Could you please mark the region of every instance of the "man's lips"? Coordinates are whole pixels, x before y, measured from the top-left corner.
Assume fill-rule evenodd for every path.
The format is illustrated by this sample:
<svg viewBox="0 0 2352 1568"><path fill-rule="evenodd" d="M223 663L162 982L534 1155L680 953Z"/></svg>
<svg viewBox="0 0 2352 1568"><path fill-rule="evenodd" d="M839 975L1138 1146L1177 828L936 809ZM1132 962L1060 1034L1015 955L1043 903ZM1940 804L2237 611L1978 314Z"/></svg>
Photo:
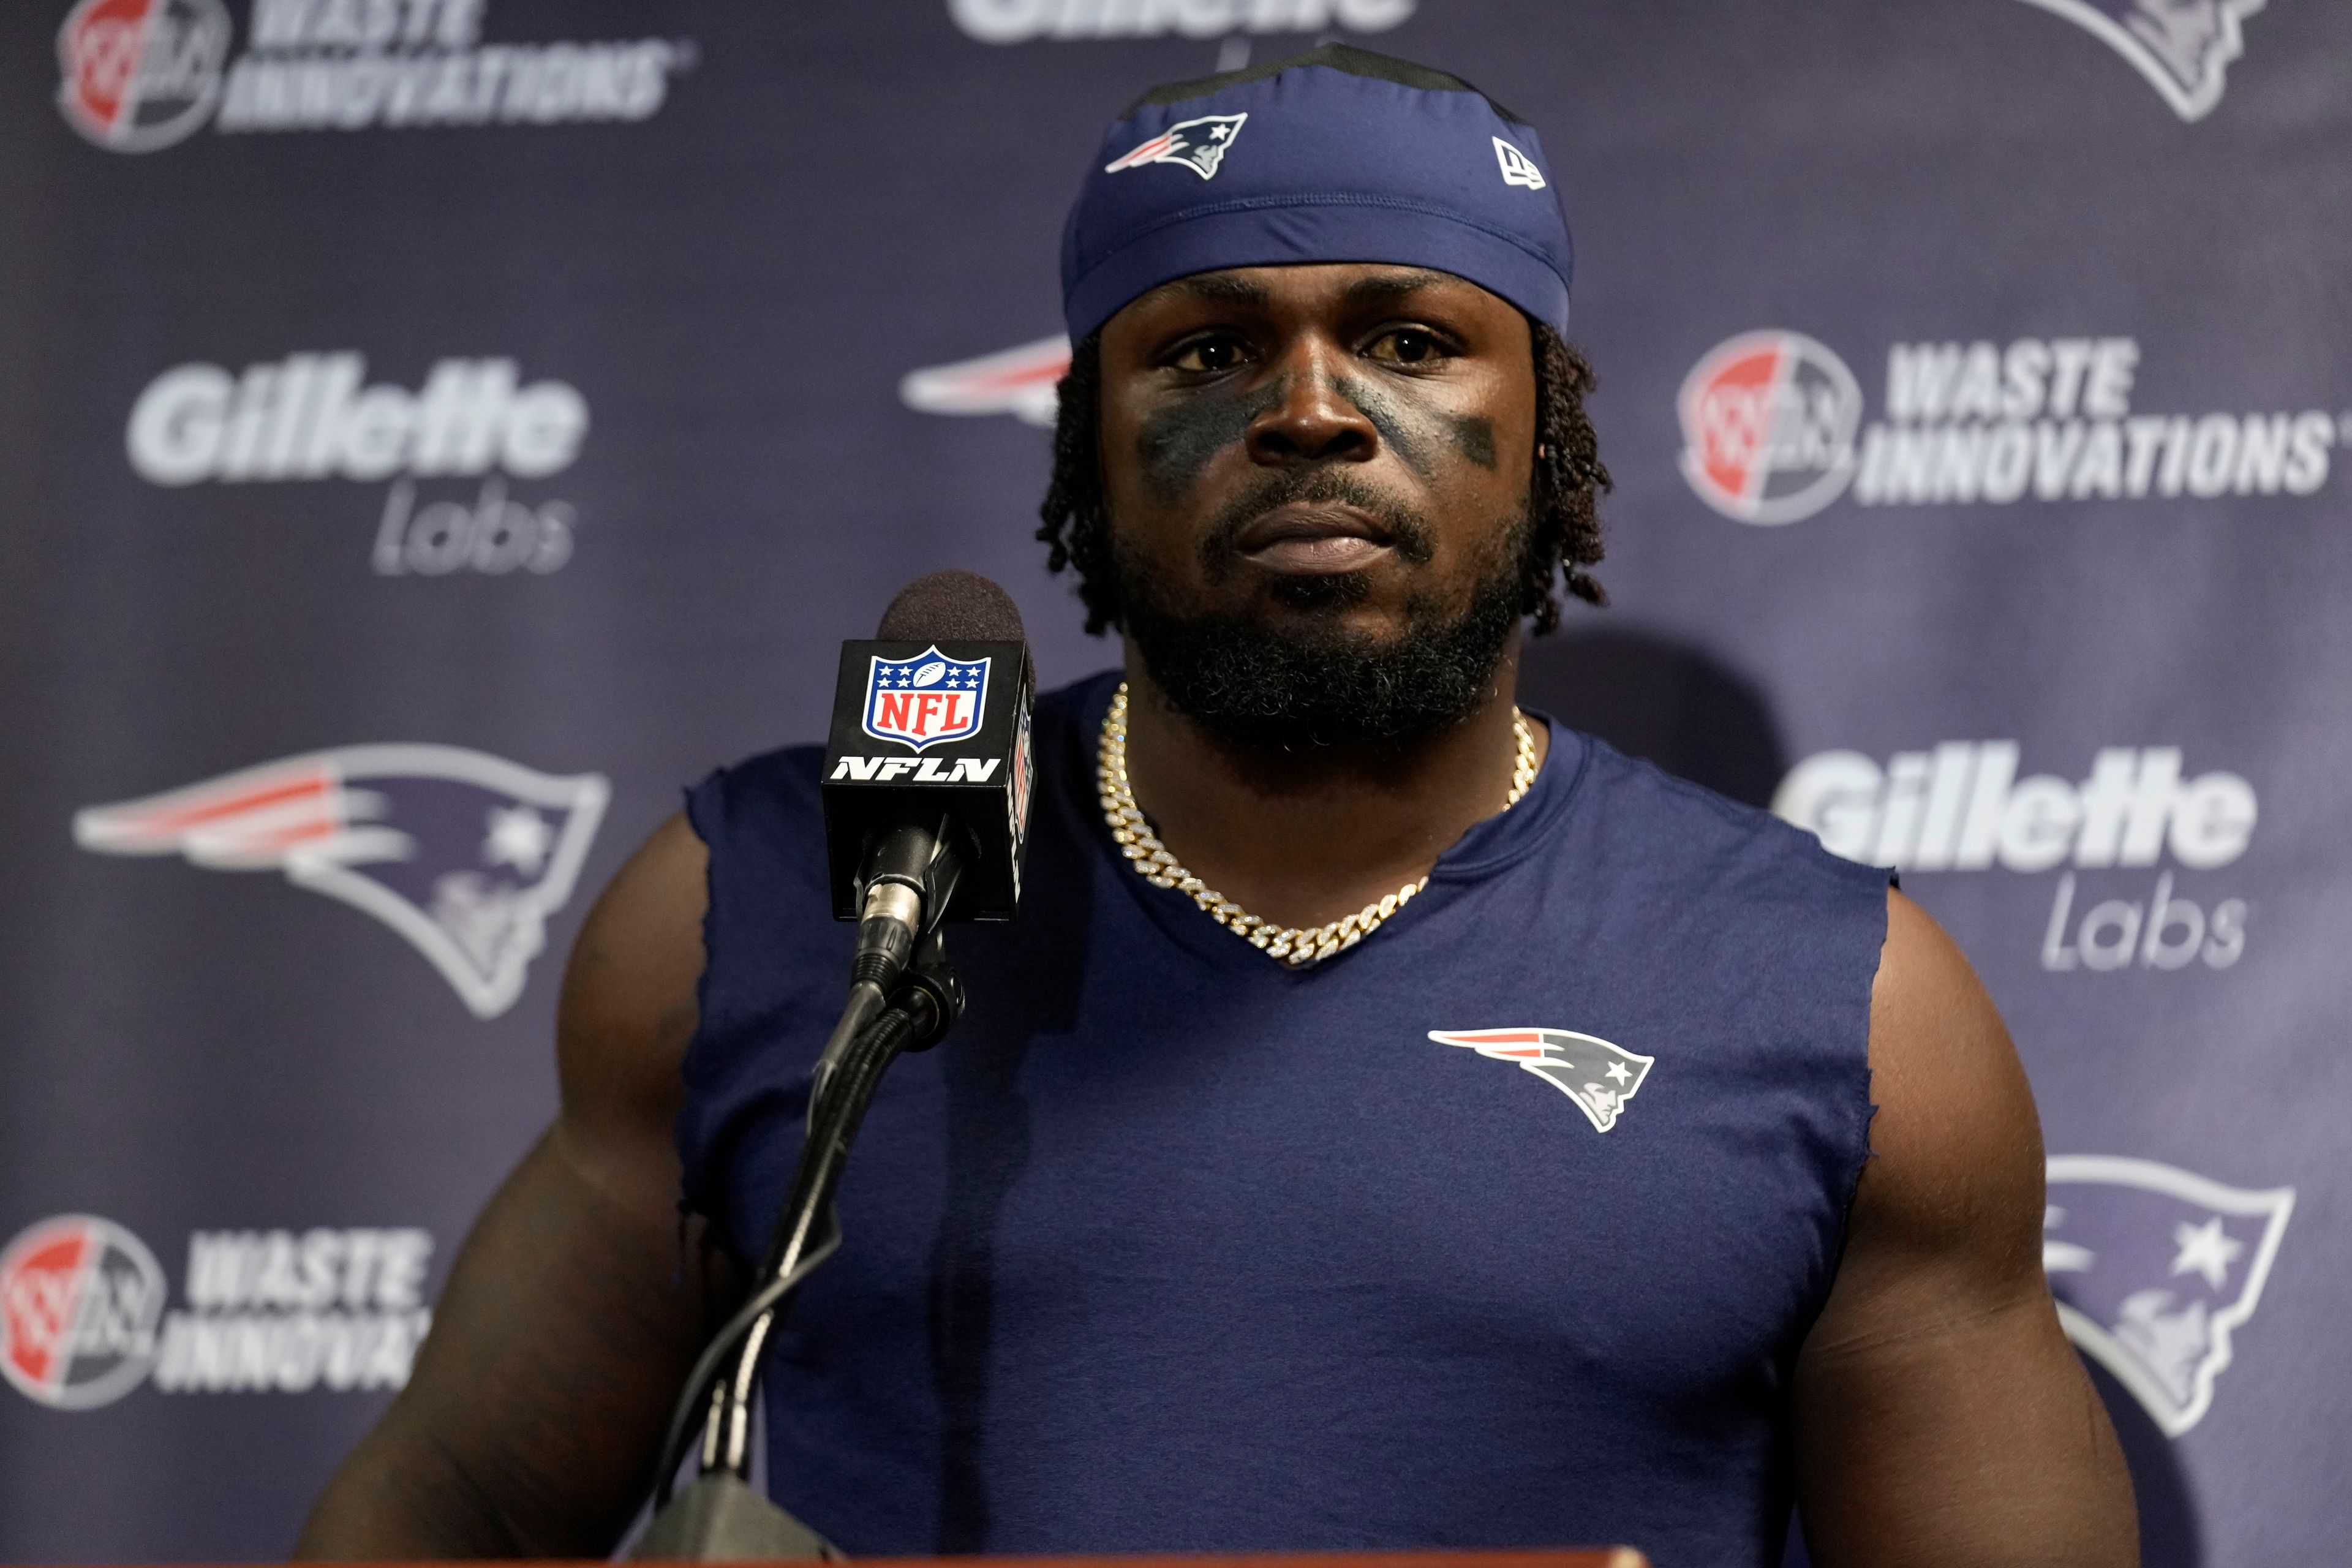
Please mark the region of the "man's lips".
<svg viewBox="0 0 2352 1568"><path fill-rule="evenodd" d="M1361 569L1392 551L1394 534L1381 521L1350 505L1330 502L1295 502L1274 509L1251 521L1234 538L1234 549L1244 559L1266 570L1286 574L1339 574Z"/></svg>

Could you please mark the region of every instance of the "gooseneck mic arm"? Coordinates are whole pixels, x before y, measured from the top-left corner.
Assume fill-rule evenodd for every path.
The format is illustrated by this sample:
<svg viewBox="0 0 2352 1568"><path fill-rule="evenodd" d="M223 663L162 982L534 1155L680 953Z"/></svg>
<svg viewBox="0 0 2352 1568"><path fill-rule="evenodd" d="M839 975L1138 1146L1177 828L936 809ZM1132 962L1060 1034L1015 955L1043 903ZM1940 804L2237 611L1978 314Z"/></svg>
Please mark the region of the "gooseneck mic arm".
<svg viewBox="0 0 2352 1568"><path fill-rule="evenodd" d="M853 1140L885 1071L902 1051L929 1049L941 1039L963 1009L962 989L946 963L936 931L927 938L893 1003L855 1037L813 1099L810 1129L768 1259L757 1278L763 1282L713 1342L720 1344L741 1321L733 1371L716 1384L711 1419L706 1425L702 1462L705 1469L723 1468L748 1481L751 1400L759 1358L788 1300L802 1279L838 1247L840 1232L832 1202Z"/></svg>
<svg viewBox="0 0 2352 1568"><path fill-rule="evenodd" d="M813 1071L805 1139L771 1247L746 1300L711 1340L690 1372L662 1444L656 1478L656 1518L635 1550L636 1558L810 1557L839 1554L751 1486L751 1435L760 1363L800 1286L841 1244L834 1200L849 1148L885 1070L900 1053L935 1045L962 1011L962 992L944 959L941 927L946 919L1010 920L1017 904L1034 765L1029 745L1034 674L1017 610L1000 586L966 572L938 572L917 581L892 601L873 640L845 643L822 784L830 900L836 918L857 926L847 998ZM699 1428L701 1478L674 1498L673 1483Z"/></svg>
<svg viewBox="0 0 2352 1568"><path fill-rule="evenodd" d="M695 1560L730 1556L837 1557L840 1553L752 1489L750 1438L759 1361L797 1289L840 1245L834 1199L850 1147L884 1072L900 1054L937 1045L963 1010L963 991L946 961L936 929L919 942L888 1005L856 1034L813 1091L809 1128L770 1251L750 1296L713 1337L690 1372L671 1418L657 1461L655 1521L633 1553L638 1559ZM700 1423L702 1478L686 1492L673 1496L675 1479Z"/></svg>

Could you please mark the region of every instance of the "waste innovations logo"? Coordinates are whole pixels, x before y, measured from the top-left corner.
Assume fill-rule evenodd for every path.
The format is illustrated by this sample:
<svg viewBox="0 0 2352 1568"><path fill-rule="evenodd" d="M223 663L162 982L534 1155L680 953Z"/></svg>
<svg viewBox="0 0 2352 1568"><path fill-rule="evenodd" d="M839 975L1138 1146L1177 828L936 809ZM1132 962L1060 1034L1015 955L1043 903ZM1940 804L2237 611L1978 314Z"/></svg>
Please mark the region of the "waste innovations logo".
<svg viewBox="0 0 2352 1568"><path fill-rule="evenodd" d="M2053 1156L2048 1161L2043 1261L2068 1338L2117 1378L2168 1436L2177 1437L2198 1425L2211 1405L2217 1377L2234 1359L2233 1332L2250 1321L2258 1307L2295 1203L2294 1188L2249 1192L2176 1167L2134 1157Z"/></svg>
<svg viewBox="0 0 2352 1568"><path fill-rule="evenodd" d="M220 132L633 121L647 119L665 103L672 76L692 66L697 51L689 41L652 38L607 42L481 43L487 0L251 0L247 52L230 60L232 25L222 0L79 0L58 30L59 106L68 123L99 146L122 153L145 153L179 142L210 121Z"/></svg>
<svg viewBox="0 0 2352 1568"><path fill-rule="evenodd" d="M2223 96L2226 67L2243 53L2242 21L2263 9L2265 0L2026 0L2030 4L2076 23L2109 45L2143 75L2183 121L2194 122L2210 112Z"/></svg>
<svg viewBox="0 0 2352 1568"><path fill-rule="evenodd" d="M1395 27L1415 14L1417 0L948 0L949 16L966 36L990 44L1012 44L1031 40L1132 37L1174 35L1200 38L1227 37L1238 34L1315 33L1335 28L1371 34Z"/></svg>
<svg viewBox="0 0 2352 1568"><path fill-rule="evenodd" d="M1743 333L1724 342L1702 358L1685 380L1676 403L1685 442L1681 459L1684 475L1703 500L1728 517L1755 524L1778 524L1809 516L1837 498L1853 477L1854 430L1863 406L1859 387L1841 359L1811 338L1790 331Z"/></svg>
<svg viewBox="0 0 2352 1568"><path fill-rule="evenodd" d="M522 383L517 361L504 357L444 358L432 365L416 392L391 384L367 384L366 359L358 351L301 352L234 374L216 363L187 363L156 375L133 404L124 435L132 470L155 486L392 479L376 522L371 565L379 575L547 574L562 568L572 553L578 520L574 508L561 500L521 500L510 493L510 480L537 481L562 472L577 459L589 426L590 409L579 389L559 379ZM479 478L479 487L456 495L420 493L420 483Z"/></svg>
<svg viewBox="0 0 2352 1568"><path fill-rule="evenodd" d="M169 1285L156 1258L135 1235L110 1219L68 1214L34 1223L0 1251L0 1372L25 1396L58 1410L88 1410L115 1402L151 1378L164 1394L394 1389L404 1386L432 1316L421 1296L434 1247L431 1234L419 1228L316 1228L307 1231L199 1231L190 1237L184 1309L165 1313Z"/></svg>
<svg viewBox="0 0 2352 1568"><path fill-rule="evenodd" d="M1918 872L2005 870L2031 875L2060 870L2042 936L2041 964L2050 972L2219 969L2233 966L2245 953L2250 905L2242 897L2221 898L2190 888L2194 875L2233 864L2249 847L2259 816L2255 791L2240 774L2220 770L2187 776L2182 750L2169 746L2102 748L2080 783L2051 773L2019 777L2021 749L2016 741L1945 742L1932 750L1896 753L1884 765L1858 751L1826 751L1800 762L1782 781L1771 803L1775 815L1818 836L1830 852L1862 863ZM2098 902L2078 887L2078 877L2105 880L2116 870L2142 873Z"/></svg>
<svg viewBox="0 0 2352 1568"><path fill-rule="evenodd" d="M281 870L290 882L362 909L400 933L434 965L476 1017L498 1017L520 997L530 963L544 949L546 922L572 893L610 795L602 775L551 776L479 752L436 744L355 745L292 756L147 797L81 810L72 820L75 841L93 852L136 856L182 855L195 865L216 870Z"/></svg>
<svg viewBox="0 0 2352 1568"><path fill-rule="evenodd" d="M1887 350L1884 419L1863 426L1864 395L1843 361L1822 342L1790 331L1743 333L1709 351L1686 377L1678 395L1683 473L1698 497L1727 518L1771 526L1811 517L1849 491L1861 506L2009 504L2029 498L2041 501L2312 495L2327 482L2334 447L2352 431L2352 418L2315 407L2280 413L2136 414L2132 401L2142 350L2133 337L1895 343Z"/></svg>
<svg viewBox="0 0 2352 1568"><path fill-rule="evenodd" d="M165 1280L156 1259L135 1236L110 1221L86 1215L66 1215L42 1221L20 1232L0 1254L0 1373L29 1398L58 1409L87 1409L111 1403L144 1379L154 1363L157 1322L164 1305Z"/></svg>
<svg viewBox="0 0 2352 1568"><path fill-rule="evenodd" d="M229 16L220 0L81 0L68 16L58 33L59 107L70 125L98 145L123 153L145 152L174 143L198 128L217 106L232 29Z"/></svg>

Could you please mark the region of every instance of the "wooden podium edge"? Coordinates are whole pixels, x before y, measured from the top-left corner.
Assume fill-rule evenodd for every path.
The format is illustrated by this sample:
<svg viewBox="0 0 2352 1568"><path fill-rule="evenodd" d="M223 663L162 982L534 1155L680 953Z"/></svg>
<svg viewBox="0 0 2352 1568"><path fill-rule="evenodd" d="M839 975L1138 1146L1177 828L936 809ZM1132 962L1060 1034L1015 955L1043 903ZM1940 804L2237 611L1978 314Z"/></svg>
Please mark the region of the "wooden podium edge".
<svg viewBox="0 0 2352 1568"><path fill-rule="evenodd" d="M1077 1568L1083 1564L1102 1564L1106 1568L1650 1568L1646 1557L1635 1548L1621 1546L1597 1549L1563 1549L1345 1551L1292 1552L1083 1554L1054 1556L980 1556L940 1558L853 1558L858 1568ZM341 1568L480 1568L478 1562L431 1565L415 1563L347 1563ZM611 1568L604 1560L546 1560L546 1568ZM211 1568L241 1568L237 1565L214 1564Z"/></svg>
<svg viewBox="0 0 2352 1568"><path fill-rule="evenodd" d="M1085 1564L1101 1564L1105 1568L1650 1568L1646 1557L1633 1547L1620 1546L1601 1548L1438 1551L1424 1550L1168 1553L1119 1553L929 1558L851 1558L856 1568L942 1568L949 1563L990 1568L1078 1568Z"/></svg>
<svg viewBox="0 0 2352 1568"><path fill-rule="evenodd" d="M1099 1563L1113 1568L1648 1568L1646 1557L1633 1547L1433 1551L1427 1550L1108 1554L1061 1556L989 1557L987 1568L1072 1568L1078 1563ZM958 1559L856 1559L875 1568L919 1568Z"/></svg>

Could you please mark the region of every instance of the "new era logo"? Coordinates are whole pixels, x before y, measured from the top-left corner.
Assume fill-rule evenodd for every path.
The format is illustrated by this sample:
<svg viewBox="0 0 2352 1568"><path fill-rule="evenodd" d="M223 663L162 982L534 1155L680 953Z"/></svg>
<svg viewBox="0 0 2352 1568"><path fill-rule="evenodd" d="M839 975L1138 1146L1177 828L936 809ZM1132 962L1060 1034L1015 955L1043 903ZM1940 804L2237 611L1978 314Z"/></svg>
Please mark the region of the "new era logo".
<svg viewBox="0 0 2352 1568"><path fill-rule="evenodd" d="M1507 185L1523 187L1531 190L1542 190L1547 183L1539 168L1523 152L1500 137L1494 137L1493 142L1504 183Z"/></svg>

